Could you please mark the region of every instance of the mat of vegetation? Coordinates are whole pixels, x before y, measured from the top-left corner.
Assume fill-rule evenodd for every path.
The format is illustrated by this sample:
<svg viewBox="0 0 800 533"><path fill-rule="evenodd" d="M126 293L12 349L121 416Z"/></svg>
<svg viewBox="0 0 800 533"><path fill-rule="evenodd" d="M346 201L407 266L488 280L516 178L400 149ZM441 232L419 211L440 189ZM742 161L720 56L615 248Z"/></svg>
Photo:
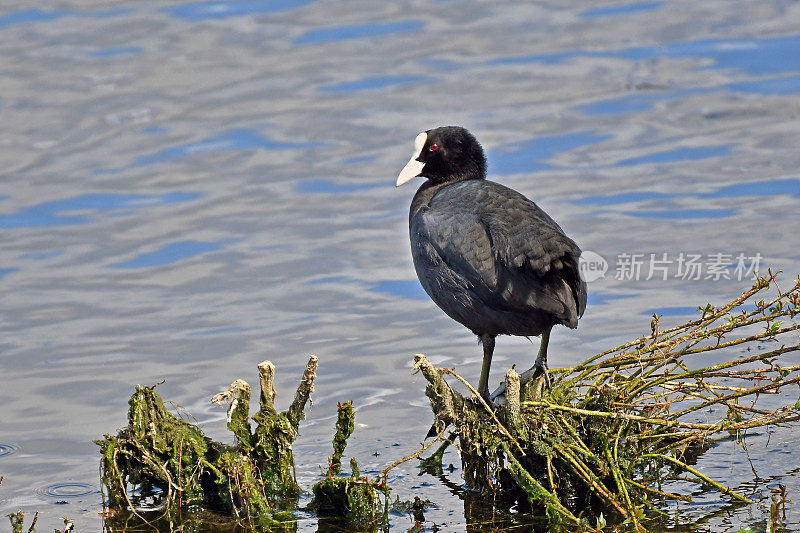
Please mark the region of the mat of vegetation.
<svg viewBox="0 0 800 533"><path fill-rule="evenodd" d="M653 317L650 334L594 356L575 366L551 370L552 386L546 389L542 378L520 387L519 375L512 369L505 376L506 393L490 406L454 369L434 367L422 354L415 357L415 365L429 381L426 390L435 417L437 438L446 441L427 463L438 461L449 442L458 445L466 483L471 489L494 495L505 494L531 505L533 513L544 512L551 525L593 530L612 523L627 523L639 531L663 514L669 500L692 501L688 492L668 488L686 482L717 491L727 498L753 504L750 499L694 467L697 459L715 440L733 437L743 445L748 430L785 424L800 419L798 392L800 365L785 362L785 354L799 350L796 317L800 309L800 278L783 291L773 276L759 278L753 287L726 305L699 307L697 319L663 330L658 316ZM778 394L784 405L765 409L759 399ZM450 377L471 393L464 397L445 378ZM780 500L764 511L774 523Z"/></svg>
<svg viewBox="0 0 800 533"><path fill-rule="evenodd" d="M258 411L251 418L249 414L251 387L245 380L235 380L227 390L215 396L211 402L228 404L227 427L235 437L232 445L216 442L205 436L199 427L169 412L154 387L137 387L129 402L128 425L115 435L96 441L101 449L101 476L105 494L106 526L110 531L129 528L136 523L158 529L175 523L219 531L264 530L292 530L296 528L296 515L301 488L295 478L292 445L304 416L304 408L313 390L318 360L311 356L292 402L286 411L278 412L274 406L276 393L273 387L275 368L268 360L259 365L261 391ZM326 477L314 487L315 499L311 506L322 516L338 520L347 528L385 522L389 490L384 482L374 482L360 476L355 460L351 460L352 474L341 476L341 459L347 439L353 431L354 415L350 402L341 405L333 454Z"/></svg>

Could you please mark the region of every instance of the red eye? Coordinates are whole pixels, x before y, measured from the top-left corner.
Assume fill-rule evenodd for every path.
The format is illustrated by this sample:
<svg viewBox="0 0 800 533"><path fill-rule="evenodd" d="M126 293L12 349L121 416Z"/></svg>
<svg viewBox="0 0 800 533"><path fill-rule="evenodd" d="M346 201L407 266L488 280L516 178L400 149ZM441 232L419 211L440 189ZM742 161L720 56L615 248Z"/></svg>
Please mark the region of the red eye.
<svg viewBox="0 0 800 533"><path fill-rule="evenodd" d="M439 148L438 144L434 144L436 143L432 144L431 144L429 148L430 151L435 151L439 149Z"/></svg>

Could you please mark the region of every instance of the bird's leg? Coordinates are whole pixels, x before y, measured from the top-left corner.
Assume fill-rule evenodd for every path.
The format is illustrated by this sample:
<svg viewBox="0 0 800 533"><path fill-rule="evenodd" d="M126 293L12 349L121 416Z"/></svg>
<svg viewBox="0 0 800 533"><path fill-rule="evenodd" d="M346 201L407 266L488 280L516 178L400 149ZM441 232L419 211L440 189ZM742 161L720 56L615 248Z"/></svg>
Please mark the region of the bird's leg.
<svg viewBox="0 0 800 533"><path fill-rule="evenodd" d="M544 375L546 385L550 388L550 381L547 364L547 349L549 341L550 328L541 333L541 341L539 350L536 361L532 367L520 374L520 386L524 385L540 374ZM505 392L504 386L501 392L499 388L492 396L499 396Z"/></svg>
<svg viewBox="0 0 800 533"><path fill-rule="evenodd" d="M540 374L544 374L545 383L549 389L551 383L547 363L547 351L551 329L549 328L542 332L539 351L535 363L531 368L520 374L520 384L523 385Z"/></svg>
<svg viewBox="0 0 800 533"><path fill-rule="evenodd" d="M537 376L543 373L547 387L549 388L551 384L547 364L547 351L551 327L542 332L539 351L537 357L533 366L520 374L520 386L523 386ZM491 400L496 402L502 402L502 400L496 400L505 394L506 389L504 383L501 383L499 387L489 396Z"/></svg>
<svg viewBox="0 0 800 533"><path fill-rule="evenodd" d="M550 329L546 329L541 336L540 348L536 360L534 364L534 368L540 369L543 373L546 385L549 389L551 385L547 363L547 351L550 333Z"/></svg>
<svg viewBox="0 0 800 533"><path fill-rule="evenodd" d="M488 382L492 357L495 344L495 337L491 335L485 334L480 336L483 348L483 360L480 378L478 386L478 392L483 398L488 400L489 398Z"/></svg>

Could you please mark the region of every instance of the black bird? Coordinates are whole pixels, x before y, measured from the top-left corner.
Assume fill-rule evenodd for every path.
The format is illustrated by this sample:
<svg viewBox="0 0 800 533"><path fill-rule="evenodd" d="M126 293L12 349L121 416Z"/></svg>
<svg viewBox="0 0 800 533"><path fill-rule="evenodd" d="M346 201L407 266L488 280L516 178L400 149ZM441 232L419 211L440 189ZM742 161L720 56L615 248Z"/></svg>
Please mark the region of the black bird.
<svg viewBox="0 0 800 533"><path fill-rule="evenodd" d="M416 136L413 156L400 173L396 183L397 187L420 175L428 179L417 191L411 204L409 222L413 262L421 285L436 304L449 316L469 329L478 336L483 346L483 361L478 391L485 398L489 398L488 381L496 335L541 336L540 349L534 366L521 376L523 383L542 371L548 383L547 364L547 347L551 328L558 323L574 329L586 306L587 288L579 273L580 248L562 230L559 225L532 201L512 189L486 179L486 159L482 147L471 133L461 127L449 126L429 130ZM502 393L502 386L492 397Z"/></svg>

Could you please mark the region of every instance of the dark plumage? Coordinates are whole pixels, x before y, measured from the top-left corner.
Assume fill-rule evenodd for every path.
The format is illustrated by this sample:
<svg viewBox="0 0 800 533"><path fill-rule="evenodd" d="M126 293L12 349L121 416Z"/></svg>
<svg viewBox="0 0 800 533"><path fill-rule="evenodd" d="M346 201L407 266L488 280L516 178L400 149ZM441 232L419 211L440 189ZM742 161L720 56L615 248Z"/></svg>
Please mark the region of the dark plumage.
<svg viewBox="0 0 800 533"><path fill-rule="evenodd" d="M478 392L488 398L488 378L495 337L503 334L524 336L543 335L537 363L522 379L529 379L538 371L546 372L546 352L550 329L559 323L574 329L585 309L587 294L585 282L580 278L578 262L581 250L544 211L523 195L509 188L486 179L485 156L479 143L466 129L459 127L440 127L420 134L415 143L415 153L398 178L398 186L416 176L428 178L418 190L411 204L409 223L414 266L422 286L432 299L447 315L464 325L481 339L485 352Z"/></svg>

